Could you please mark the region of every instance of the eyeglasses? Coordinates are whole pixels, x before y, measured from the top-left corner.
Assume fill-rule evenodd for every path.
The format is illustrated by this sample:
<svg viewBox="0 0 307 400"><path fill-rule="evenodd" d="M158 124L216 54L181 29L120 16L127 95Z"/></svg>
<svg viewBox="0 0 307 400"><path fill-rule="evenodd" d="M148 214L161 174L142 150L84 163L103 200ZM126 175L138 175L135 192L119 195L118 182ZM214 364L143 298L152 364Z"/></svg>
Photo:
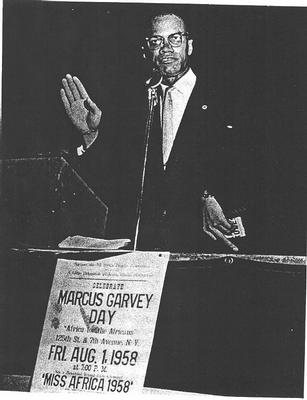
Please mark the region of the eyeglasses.
<svg viewBox="0 0 307 400"><path fill-rule="evenodd" d="M182 45L182 37L185 36L189 36L188 32L175 32L177 33L170 34L166 39L161 36L152 36L148 38L148 36L146 39L148 47L151 50L155 50L161 47L163 42L163 47L164 45L166 40L173 47L178 47Z"/></svg>

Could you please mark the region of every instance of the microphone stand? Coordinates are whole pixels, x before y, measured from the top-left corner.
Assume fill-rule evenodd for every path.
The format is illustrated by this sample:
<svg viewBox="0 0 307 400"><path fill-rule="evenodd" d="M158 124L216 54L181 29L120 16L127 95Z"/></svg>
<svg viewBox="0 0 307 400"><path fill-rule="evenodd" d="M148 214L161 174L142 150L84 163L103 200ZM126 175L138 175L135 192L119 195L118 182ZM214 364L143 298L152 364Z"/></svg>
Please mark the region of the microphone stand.
<svg viewBox="0 0 307 400"><path fill-rule="evenodd" d="M145 127L145 134L144 157L143 165L142 169L141 186L137 207L137 217L135 234L133 251L135 251L137 247L138 238L139 232L140 221L142 210L143 199L145 178L147 164L148 154L149 140L152 127L153 119L155 108L158 103L157 87L159 86L162 80L162 76L157 84L151 85L148 89L148 93L149 109Z"/></svg>

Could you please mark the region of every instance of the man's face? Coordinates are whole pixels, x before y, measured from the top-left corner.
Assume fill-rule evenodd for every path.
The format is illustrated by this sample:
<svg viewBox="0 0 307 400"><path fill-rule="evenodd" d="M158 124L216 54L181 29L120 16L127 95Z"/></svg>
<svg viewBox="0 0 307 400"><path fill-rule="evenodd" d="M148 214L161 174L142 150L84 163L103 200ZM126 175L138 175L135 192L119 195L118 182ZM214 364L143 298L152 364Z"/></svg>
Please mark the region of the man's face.
<svg viewBox="0 0 307 400"><path fill-rule="evenodd" d="M165 15L155 19L152 26L152 36L160 36L165 39L159 48L153 50L149 50L152 57L153 64L157 68L161 75L167 78L176 77L180 76L186 69L188 65L188 61L189 57L192 53L193 48L192 45L192 39L188 40L186 36L182 36L182 44L177 47L171 45L168 41L169 35L179 32L185 32L185 27L182 20L174 15Z"/></svg>

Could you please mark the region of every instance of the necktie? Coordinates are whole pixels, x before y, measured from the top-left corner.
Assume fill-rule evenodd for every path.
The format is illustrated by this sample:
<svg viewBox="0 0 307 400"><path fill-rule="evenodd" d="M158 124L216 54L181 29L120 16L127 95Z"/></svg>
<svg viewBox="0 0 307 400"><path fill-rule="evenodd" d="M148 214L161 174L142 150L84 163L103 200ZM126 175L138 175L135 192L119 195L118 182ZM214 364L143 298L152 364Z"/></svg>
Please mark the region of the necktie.
<svg viewBox="0 0 307 400"><path fill-rule="evenodd" d="M163 164L165 165L169 157L174 139L174 129L173 125L174 117L173 99L172 95L173 93L174 87L169 87L171 88L167 88L165 93L163 107L162 122L163 120L162 126L163 138L162 142L163 156Z"/></svg>

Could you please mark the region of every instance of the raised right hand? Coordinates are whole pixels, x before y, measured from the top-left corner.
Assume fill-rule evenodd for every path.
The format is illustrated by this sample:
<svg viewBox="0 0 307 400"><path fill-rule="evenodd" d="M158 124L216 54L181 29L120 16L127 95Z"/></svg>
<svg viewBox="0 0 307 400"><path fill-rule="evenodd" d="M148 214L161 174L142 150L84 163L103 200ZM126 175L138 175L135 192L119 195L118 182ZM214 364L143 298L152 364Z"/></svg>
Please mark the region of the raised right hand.
<svg viewBox="0 0 307 400"><path fill-rule="evenodd" d="M97 130L100 122L102 113L95 103L90 99L88 94L80 80L76 76L72 77L69 73L62 80L63 87L60 92L61 98L67 114L75 127L84 135L90 135Z"/></svg>

